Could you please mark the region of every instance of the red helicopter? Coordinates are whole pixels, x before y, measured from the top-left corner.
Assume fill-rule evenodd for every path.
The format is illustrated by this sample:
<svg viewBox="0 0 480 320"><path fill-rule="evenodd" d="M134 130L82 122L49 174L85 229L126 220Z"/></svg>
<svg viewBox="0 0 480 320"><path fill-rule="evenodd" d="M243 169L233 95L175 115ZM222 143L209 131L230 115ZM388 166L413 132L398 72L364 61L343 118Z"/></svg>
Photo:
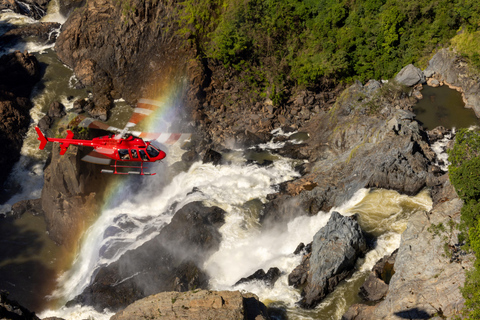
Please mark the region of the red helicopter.
<svg viewBox="0 0 480 320"><path fill-rule="evenodd" d="M190 138L192 134L172 133L152 133L134 132L136 136L126 133L128 127L132 127L149 114L158 106L160 102L154 100L140 99L129 122L124 130L120 130L116 128L88 118L78 115L70 122L80 127L85 127L101 129L109 131L121 131L121 133L116 135L112 134L87 140L75 139L72 131L68 129L66 138L47 138L38 127L35 128L40 142L39 149L43 150L48 142L56 142L60 144L60 155L64 155L70 145L89 146L95 149L81 160L98 164L110 165L112 159L116 163L110 166L115 170L102 169L101 173L125 174L155 175L156 173L144 172L144 163L160 161L166 157L166 153L160 149L160 143L170 145L179 142L184 142ZM137 168L141 171L133 171L125 172L117 171L117 168ZM117 161L124 162L136 162L141 165L118 165Z"/></svg>

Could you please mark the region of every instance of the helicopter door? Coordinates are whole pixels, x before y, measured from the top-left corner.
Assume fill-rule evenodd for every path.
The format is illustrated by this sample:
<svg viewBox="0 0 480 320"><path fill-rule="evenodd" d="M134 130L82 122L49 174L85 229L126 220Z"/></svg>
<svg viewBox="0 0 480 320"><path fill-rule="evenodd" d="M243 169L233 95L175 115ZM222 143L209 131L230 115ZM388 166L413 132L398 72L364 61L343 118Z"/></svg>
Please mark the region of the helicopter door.
<svg viewBox="0 0 480 320"><path fill-rule="evenodd" d="M146 153L145 150L141 149L139 149L140 156L143 162L144 161L150 161L149 158L148 158Z"/></svg>

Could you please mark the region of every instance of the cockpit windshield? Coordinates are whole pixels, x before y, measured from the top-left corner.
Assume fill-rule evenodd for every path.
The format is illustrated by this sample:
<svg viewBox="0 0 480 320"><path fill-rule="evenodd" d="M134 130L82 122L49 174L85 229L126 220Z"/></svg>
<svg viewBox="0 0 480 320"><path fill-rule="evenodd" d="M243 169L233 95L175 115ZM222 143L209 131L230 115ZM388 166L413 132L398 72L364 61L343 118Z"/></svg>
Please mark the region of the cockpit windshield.
<svg viewBox="0 0 480 320"><path fill-rule="evenodd" d="M151 158L157 157L159 154L160 153L158 149L157 149L151 145L149 145L146 150L148 154Z"/></svg>

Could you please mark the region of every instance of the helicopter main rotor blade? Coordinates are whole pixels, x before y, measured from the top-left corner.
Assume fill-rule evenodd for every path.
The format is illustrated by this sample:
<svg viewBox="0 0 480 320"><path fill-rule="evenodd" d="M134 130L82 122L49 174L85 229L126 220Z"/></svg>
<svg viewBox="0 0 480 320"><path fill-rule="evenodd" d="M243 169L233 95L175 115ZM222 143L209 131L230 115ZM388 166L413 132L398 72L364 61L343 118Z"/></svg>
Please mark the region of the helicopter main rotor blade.
<svg viewBox="0 0 480 320"><path fill-rule="evenodd" d="M139 99L136 107L131 117L126 126L128 128L134 127L141 121L155 112L158 108L163 106L163 102L156 100L142 98Z"/></svg>
<svg viewBox="0 0 480 320"><path fill-rule="evenodd" d="M148 141L154 140L162 144L167 145L173 145L177 143L182 143L182 144L191 139L192 134L188 133L151 133L139 132L138 136L145 140L150 140Z"/></svg>

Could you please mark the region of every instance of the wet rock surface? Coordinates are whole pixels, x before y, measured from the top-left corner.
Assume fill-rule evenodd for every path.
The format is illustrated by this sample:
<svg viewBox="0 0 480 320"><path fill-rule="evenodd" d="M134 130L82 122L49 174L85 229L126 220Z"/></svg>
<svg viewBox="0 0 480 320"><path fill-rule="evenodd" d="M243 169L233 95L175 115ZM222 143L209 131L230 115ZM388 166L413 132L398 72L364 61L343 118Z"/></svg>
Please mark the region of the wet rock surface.
<svg viewBox="0 0 480 320"><path fill-rule="evenodd" d="M257 270L255 273L247 277L243 278L242 278L233 285L236 286L240 284L249 282L254 281L262 281L269 287L273 287L278 279L281 275L281 271L276 267L272 267L266 272L262 269Z"/></svg>
<svg viewBox="0 0 480 320"><path fill-rule="evenodd" d="M366 241L358 223L353 217L344 217L337 212L333 212L327 224L315 234L308 260L308 265L303 261L301 265L294 270L292 275L289 276L289 283L293 284L297 287L302 284L306 284L302 292L302 298L299 304L304 308L314 308L328 293L332 292L338 283L352 274L356 260L367 251ZM305 271L303 274L299 270Z"/></svg>
<svg viewBox="0 0 480 320"><path fill-rule="evenodd" d="M10 10L17 13L31 17L37 20L41 18L45 15L47 11L47 7L50 1L51 0L25 0L21 2L13 0L0 0L0 10Z"/></svg>
<svg viewBox="0 0 480 320"><path fill-rule="evenodd" d="M173 292L166 292L153 295L138 301L113 316L111 320L124 320L135 319L139 317L143 317L154 320L157 319L169 319L216 320L222 320L226 319L237 320L269 320L267 309L258 299L255 295L248 293L241 293L238 291L220 291L216 292L203 290L195 290L183 293Z"/></svg>
<svg viewBox="0 0 480 320"><path fill-rule="evenodd" d="M395 272L394 265L398 250L395 250L391 255L385 256L377 262L373 268L364 284L360 288L359 294L363 300L368 301L379 301L385 297L388 291L388 285L390 282L391 278Z"/></svg>
<svg viewBox="0 0 480 320"><path fill-rule="evenodd" d="M403 319L407 318L414 319L430 318L440 314L445 318L455 317L463 307L464 300L459 289L465 279L465 270L471 266L473 256L464 252L460 254L454 253L458 243L458 230L448 227L442 230L437 229L440 223L446 226L459 222L462 202L457 196L451 185L448 183L442 188L446 189L443 201L437 203L429 213L417 212L409 219L406 231L402 235L401 243L394 263L395 272L390 281L387 295L378 305L367 307L353 304L342 319Z"/></svg>
<svg viewBox="0 0 480 320"><path fill-rule="evenodd" d="M195 289L208 288L208 277L201 267L211 253L218 249L221 238L218 228L224 223L224 211L217 207L205 207L199 202L194 202L185 206L176 212L170 223L163 228L159 234L136 249L125 253L115 262L99 269L92 283L83 292L67 305L81 304L94 306L98 310L108 309L116 311L123 308L137 300L156 293L167 291L186 291Z"/></svg>

